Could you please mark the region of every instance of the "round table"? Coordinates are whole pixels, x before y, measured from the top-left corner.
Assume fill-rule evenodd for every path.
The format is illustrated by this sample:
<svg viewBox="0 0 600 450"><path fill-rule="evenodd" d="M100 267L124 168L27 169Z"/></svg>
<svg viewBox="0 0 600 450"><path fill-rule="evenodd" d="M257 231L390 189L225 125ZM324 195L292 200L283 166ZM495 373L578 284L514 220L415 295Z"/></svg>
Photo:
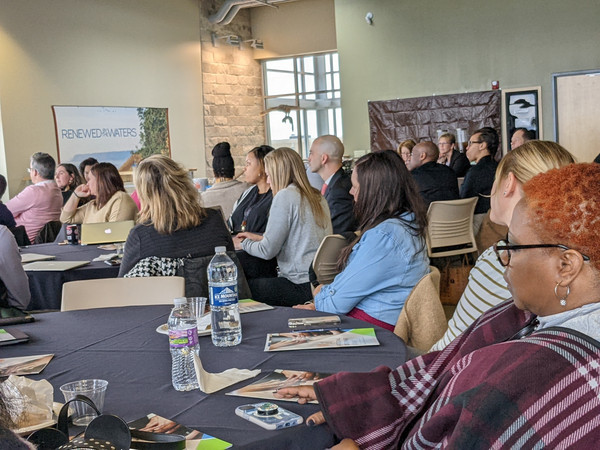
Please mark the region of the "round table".
<svg viewBox="0 0 600 450"><path fill-rule="evenodd" d="M78 268L65 271L27 271L31 296L31 300L27 308L28 311L37 310L61 310L62 286L65 282L90 279L113 278L118 277L119 266L111 266L99 261L91 261L98 256L116 252L101 249L96 245L60 245L53 243L21 247L21 253L32 253L55 256L55 261L90 261L90 264Z"/></svg>
<svg viewBox="0 0 600 450"><path fill-rule="evenodd" d="M309 427L302 425L279 431L267 431L235 415L235 407L256 401L251 398L228 396L224 393L257 380L251 379L209 395L200 391L176 392L171 384L171 360L167 336L157 333L155 329L168 320L170 305L96 309L38 314L34 323L14 326L30 336L30 343L5 347L2 351L3 357L55 353L54 357L42 373L31 378L46 379L53 385L55 401L63 401L58 387L67 382L91 378L105 379L109 382L104 410L129 421L154 413L233 443L235 448L256 449L274 448L283 449L303 449L324 448L334 444L334 438L327 426ZM305 370L313 372L332 373L343 371L369 371L380 365L396 367L405 361L406 349L403 341L389 331L374 326L380 346L330 349L264 352L266 333L290 331L287 325L288 318L323 315L323 313L282 307L242 315L243 342L234 348L218 348L213 346L209 336L200 338L200 354L205 371L220 372L229 368L250 369L261 368L260 378L275 369ZM280 405L306 418L318 410L318 406L279 401ZM342 316L341 328L371 328L369 323Z"/></svg>

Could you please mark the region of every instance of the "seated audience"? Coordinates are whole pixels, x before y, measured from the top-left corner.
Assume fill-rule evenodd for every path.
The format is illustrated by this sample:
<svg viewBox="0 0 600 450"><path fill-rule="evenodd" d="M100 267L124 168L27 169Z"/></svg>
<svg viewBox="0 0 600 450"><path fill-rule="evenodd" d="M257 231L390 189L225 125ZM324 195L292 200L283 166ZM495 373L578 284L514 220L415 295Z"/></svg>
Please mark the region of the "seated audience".
<svg viewBox="0 0 600 450"><path fill-rule="evenodd" d="M574 159L570 153L558 144L548 141L530 141L507 154L500 162L496 172L494 186L492 190L490 218L494 223L509 226L514 208L523 195L523 184L538 174L573 163ZM511 298L504 276L505 267L501 265L496 257L493 247L489 247L480 255L470 273L468 283L448 324L448 329L442 338L433 346L431 350L441 350L463 332L482 314L493 306Z"/></svg>
<svg viewBox="0 0 600 450"><path fill-rule="evenodd" d="M212 164L215 180L214 185L205 191L200 193L201 202L204 207L220 206L225 220L231 216L234 204L249 186L248 184L234 179L235 171L234 162L230 152L230 144L227 142L221 142L214 147L212 151L213 159Z"/></svg>
<svg viewBox="0 0 600 450"><path fill-rule="evenodd" d="M467 157L456 148L456 139L453 133L443 133L438 140L438 145L440 154L437 162L440 164L444 164L449 167L455 172L457 177L464 177L469 169L470 167L470 163Z"/></svg>
<svg viewBox="0 0 600 450"><path fill-rule="evenodd" d="M412 151L416 143L413 139L409 139L401 142L398 146L397 152L401 157L405 164L408 166Z"/></svg>
<svg viewBox="0 0 600 450"><path fill-rule="evenodd" d="M2 175L0 175L0 225L3 225L9 228L12 228L16 226L16 223L13 216L11 212L2 201L1 199L4 195L6 191L7 185L6 178Z"/></svg>
<svg viewBox="0 0 600 450"><path fill-rule="evenodd" d="M314 304L297 306L298 308L311 309L338 314L344 314L393 330L405 301L411 291L420 279L429 272L425 239L426 213L416 187L400 157L393 150L367 154L359 159L352 174L352 194L355 199L360 235L340 254L340 265L345 267L330 285L318 286L315 291ZM412 151L417 151L419 144Z"/></svg>
<svg viewBox="0 0 600 450"><path fill-rule="evenodd" d="M6 207L10 210L14 217L17 226L24 226L30 241L34 242L38 233L47 222L59 220L62 204L62 195L54 180L55 162L54 158L47 153L37 152L31 156L29 171L30 177L33 184L28 186L6 203Z"/></svg>
<svg viewBox="0 0 600 450"><path fill-rule="evenodd" d="M344 442L336 448L450 448L454 449L493 448L595 448L600 441L598 381L600 376L600 248L596 243L600 230L600 166L589 164L574 164L537 175L523 186L523 197L514 209L507 241L498 243L496 250L499 261L506 269L505 276L514 300L507 301L487 312L445 350L417 357L394 370L380 367L369 373L338 373L309 386L279 389L274 396L282 398L299 397L301 403L318 399L321 411L309 417L307 423L314 426L326 421L331 431Z"/></svg>
<svg viewBox="0 0 600 450"><path fill-rule="evenodd" d="M310 170L314 173L318 173L324 182L321 191L328 203L332 223L333 233L338 234L350 231L355 231L357 226L353 211L353 198L349 191L352 186L349 175L345 173L341 163L344 153L344 147L340 139L332 135L325 135L315 139L311 147L308 159Z"/></svg>
<svg viewBox="0 0 600 450"><path fill-rule="evenodd" d="M439 151L436 145L432 142L421 142L414 147L408 165L408 167L417 186L418 191L427 208L431 202L435 201L454 200L459 198L458 182L456 173L450 168L444 164L437 163Z"/></svg>
<svg viewBox="0 0 600 450"><path fill-rule="evenodd" d="M135 220L138 210L132 199L125 191L122 179L115 166L110 163L97 163L89 171L87 184L83 184L76 187L72 195L64 206L59 219L64 223L96 223ZM92 195L94 198L83 206L78 206L81 199L89 199Z"/></svg>
<svg viewBox="0 0 600 450"><path fill-rule="evenodd" d="M246 182L252 184L235 202L228 224L232 233L236 233L246 231L257 233L264 233L266 226L273 197L272 191L270 186L267 182L264 161L266 155L273 150L273 147L266 145L262 145L251 150L246 156L245 178Z"/></svg>
<svg viewBox="0 0 600 450"><path fill-rule="evenodd" d="M89 174L92 167L93 166L99 162L94 158L92 157L85 159L80 163L79 167L79 171L86 183L89 179Z"/></svg>
<svg viewBox="0 0 600 450"><path fill-rule="evenodd" d="M494 175L496 170L497 164L494 157L499 145L499 138L497 132L492 128L486 127L478 130L473 134L468 142L467 150L466 154L471 163L475 163L465 176L464 181L460 188L460 197L465 198L478 197L474 215L474 234L477 235L484 217L490 206L490 201L489 197L494 180Z"/></svg>
<svg viewBox="0 0 600 450"><path fill-rule="evenodd" d="M0 307L7 307L11 306L23 310L27 307L30 301L30 295L28 279L21 263L21 256L14 236L8 228L0 224Z"/></svg>
<svg viewBox="0 0 600 450"><path fill-rule="evenodd" d="M224 246L233 251L233 244L230 235L219 211L201 207L198 201L198 194L185 168L168 157L161 155L154 155L142 160L134 174L134 182L141 204L138 223L130 232L125 245L124 255L119 272L120 278L126 274L142 259L152 256L174 258L184 257L188 255L195 257L213 255L215 246Z"/></svg>
<svg viewBox="0 0 600 450"><path fill-rule="evenodd" d="M511 151L515 149L526 142L536 139L536 134L534 130L529 130L526 128L516 128L512 135L510 143L511 147Z"/></svg>
<svg viewBox="0 0 600 450"><path fill-rule="evenodd" d="M308 269L323 238L332 232L331 221L327 202L316 189L310 186L302 160L296 151L288 148L280 148L269 153L265 158L265 165L269 183L273 191L273 199L266 230L262 236L254 233L242 232L233 239L237 250L242 249L251 255L264 259L276 258L279 266L279 276L275 278L259 278L248 281L255 300L274 305L290 306L308 301L312 298Z"/></svg>
<svg viewBox="0 0 600 450"><path fill-rule="evenodd" d="M63 206L71 196L75 188L83 183L82 179L76 166L68 163L58 165L55 172L55 182L61 190L63 199Z"/></svg>

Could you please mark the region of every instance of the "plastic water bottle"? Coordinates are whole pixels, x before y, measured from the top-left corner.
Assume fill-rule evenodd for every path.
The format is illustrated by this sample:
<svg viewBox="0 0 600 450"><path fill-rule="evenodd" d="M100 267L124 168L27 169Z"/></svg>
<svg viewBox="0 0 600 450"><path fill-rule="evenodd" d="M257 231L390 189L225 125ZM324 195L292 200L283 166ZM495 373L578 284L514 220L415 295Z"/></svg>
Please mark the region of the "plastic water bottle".
<svg viewBox="0 0 600 450"><path fill-rule="evenodd" d="M197 326L197 322L195 317L187 304L186 298L178 298L174 300L174 307L168 319L169 340L172 359L172 383L174 388L179 391L187 391L199 388L197 377L194 364L194 353L199 354L199 348Z"/></svg>
<svg viewBox="0 0 600 450"><path fill-rule="evenodd" d="M226 253L226 247L215 247L215 255L212 259L207 269L211 310L211 331L212 341L215 346L221 347L238 345L241 341L242 337L238 301L237 267Z"/></svg>

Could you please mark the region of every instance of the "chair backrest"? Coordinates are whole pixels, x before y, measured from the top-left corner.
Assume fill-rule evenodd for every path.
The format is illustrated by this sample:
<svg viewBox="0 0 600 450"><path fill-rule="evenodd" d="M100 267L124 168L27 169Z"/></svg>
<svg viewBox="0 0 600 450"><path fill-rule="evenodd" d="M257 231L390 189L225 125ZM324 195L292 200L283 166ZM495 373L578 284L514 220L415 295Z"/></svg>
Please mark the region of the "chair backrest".
<svg viewBox="0 0 600 450"><path fill-rule="evenodd" d="M436 267L430 266L431 272L423 277L415 286L409 295L402 310L395 328L394 333L404 340L407 345L413 347L422 352L427 352L443 335L447 328L447 323L445 313L439 297L440 273Z"/></svg>
<svg viewBox="0 0 600 450"><path fill-rule="evenodd" d="M348 243L345 237L339 234L332 235L329 235L324 238L316 252L313 261L313 269L316 275L319 284L330 284L340 271L337 266L337 262L341 251Z"/></svg>
<svg viewBox="0 0 600 450"><path fill-rule="evenodd" d="M436 201L431 203L428 210L428 224L426 234L426 240L429 257L440 257L464 254L477 251L477 247L473 230L473 217L475 208L477 201L477 196L472 198L446 201Z"/></svg>
<svg viewBox="0 0 600 450"><path fill-rule="evenodd" d="M141 305L172 304L174 298L185 296L185 280L181 277L145 277L141 278L117 278L84 280L68 282L63 284L61 311L69 311L73 310Z"/></svg>
<svg viewBox="0 0 600 450"><path fill-rule="evenodd" d="M31 245L31 243L26 232L25 226L21 225L22 226L17 226L9 229L15 237L18 246L22 246Z"/></svg>
<svg viewBox="0 0 600 450"><path fill-rule="evenodd" d="M185 297L209 297L208 286L208 278L207 269L210 262L214 255L186 258L183 259L183 265L177 269L176 275L183 277L185 280ZM238 295L240 299L253 298L241 264L234 250L226 253L236 264L238 271Z"/></svg>
<svg viewBox="0 0 600 450"><path fill-rule="evenodd" d="M34 240L34 244L38 244L49 243L53 242L59 233L62 226L62 222L58 221L50 221L45 224L40 230Z"/></svg>

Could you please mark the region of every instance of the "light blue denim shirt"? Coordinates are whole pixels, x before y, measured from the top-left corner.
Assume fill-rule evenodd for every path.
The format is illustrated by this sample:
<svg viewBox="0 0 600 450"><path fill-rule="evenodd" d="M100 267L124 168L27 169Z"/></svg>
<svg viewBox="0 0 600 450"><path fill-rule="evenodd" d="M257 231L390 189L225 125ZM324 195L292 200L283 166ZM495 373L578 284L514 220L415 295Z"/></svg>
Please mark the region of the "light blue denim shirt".
<svg viewBox="0 0 600 450"><path fill-rule="evenodd" d="M372 317L389 324L396 324L401 310L410 292L421 278L429 272L429 261L424 240L413 235L407 225L398 219L388 219L362 235L361 239L353 248L346 267L334 280L330 285L324 285L315 298L315 306L318 311L340 314L346 314L356 306ZM404 214L403 218L412 219L413 214Z"/></svg>

